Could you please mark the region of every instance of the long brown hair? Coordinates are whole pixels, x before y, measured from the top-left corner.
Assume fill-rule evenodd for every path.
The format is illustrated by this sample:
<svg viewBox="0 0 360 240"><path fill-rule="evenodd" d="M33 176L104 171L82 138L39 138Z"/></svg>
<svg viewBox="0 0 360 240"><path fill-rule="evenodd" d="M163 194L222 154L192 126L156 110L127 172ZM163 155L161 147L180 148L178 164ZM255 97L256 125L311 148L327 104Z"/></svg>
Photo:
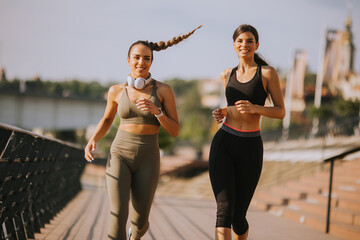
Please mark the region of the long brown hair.
<svg viewBox="0 0 360 240"><path fill-rule="evenodd" d="M246 24L241 24L234 32L233 37L233 41L235 41L240 34L246 32L250 32L254 35L256 43L260 42L259 41L259 36L257 31L253 26ZM269 65L265 60L259 53L255 53L254 58L254 60L257 64L262 65L268 66Z"/></svg>
<svg viewBox="0 0 360 240"><path fill-rule="evenodd" d="M190 32L184 35L179 36L172 38L172 39L165 42L164 41L156 42L155 43L147 41L141 40L138 41L133 43L130 47L128 53L128 57L130 57L130 53L132 48L136 45L141 44L148 47L151 51L151 60L153 60L153 51L160 51L172 46L182 41L187 38L191 35L198 29L202 27L202 25L201 25Z"/></svg>

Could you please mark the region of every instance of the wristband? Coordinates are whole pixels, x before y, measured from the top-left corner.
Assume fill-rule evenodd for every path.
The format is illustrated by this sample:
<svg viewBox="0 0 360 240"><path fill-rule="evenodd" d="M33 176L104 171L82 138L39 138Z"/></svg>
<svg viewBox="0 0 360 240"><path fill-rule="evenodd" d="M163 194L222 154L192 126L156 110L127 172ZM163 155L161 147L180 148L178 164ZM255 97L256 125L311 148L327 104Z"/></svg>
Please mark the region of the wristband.
<svg viewBox="0 0 360 240"><path fill-rule="evenodd" d="M154 114L155 117L158 118L162 116L163 116L163 112L161 108L159 108L160 112L159 114Z"/></svg>

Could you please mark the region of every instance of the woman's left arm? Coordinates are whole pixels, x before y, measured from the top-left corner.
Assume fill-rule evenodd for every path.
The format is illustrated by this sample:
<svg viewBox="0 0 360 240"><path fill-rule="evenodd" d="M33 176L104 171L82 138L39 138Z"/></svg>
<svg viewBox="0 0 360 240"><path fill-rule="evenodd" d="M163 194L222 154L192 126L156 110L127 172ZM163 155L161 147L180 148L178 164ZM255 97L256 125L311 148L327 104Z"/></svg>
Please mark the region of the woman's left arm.
<svg viewBox="0 0 360 240"><path fill-rule="evenodd" d="M262 75L264 87L270 95L274 106L262 106L253 104L246 100L240 100L235 103L237 110L241 113L248 113L257 114L272 118L276 118L283 119L285 115L285 109L283 96L281 91L279 79L275 69L269 66L262 66Z"/></svg>
<svg viewBox="0 0 360 240"><path fill-rule="evenodd" d="M283 96L281 91L279 78L277 73L275 69L273 67L265 66L262 69L262 76L264 79L266 84L265 88L270 95L274 106L268 107L263 106L265 107L260 108L259 114L260 114L267 117L283 119L285 115L285 108Z"/></svg>
<svg viewBox="0 0 360 240"><path fill-rule="evenodd" d="M179 127L178 114L177 114L175 98L174 94L170 86L166 84L161 84L161 87L159 87L158 92L162 99L162 104L164 108L164 114L160 117L158 117L158 119L163 128L173 137L177 137L179 133Z"/></svg>

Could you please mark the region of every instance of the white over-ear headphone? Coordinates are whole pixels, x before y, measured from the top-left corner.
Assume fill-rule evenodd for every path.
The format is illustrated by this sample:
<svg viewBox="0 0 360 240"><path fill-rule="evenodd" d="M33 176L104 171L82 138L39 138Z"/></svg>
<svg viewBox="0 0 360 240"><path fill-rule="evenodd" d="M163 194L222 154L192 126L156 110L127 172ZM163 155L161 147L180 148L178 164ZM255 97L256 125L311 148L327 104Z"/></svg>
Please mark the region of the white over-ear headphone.
<svg viewBox="0 0 360 240"><path fill-rule="evenodd" d="M142 89L150 82L152 78L150 72L149 78L145 79L146 78L138 78L134 79L130 74L127 78L127 80L128 86L133 87L135 87L137 89Z"/></svg>

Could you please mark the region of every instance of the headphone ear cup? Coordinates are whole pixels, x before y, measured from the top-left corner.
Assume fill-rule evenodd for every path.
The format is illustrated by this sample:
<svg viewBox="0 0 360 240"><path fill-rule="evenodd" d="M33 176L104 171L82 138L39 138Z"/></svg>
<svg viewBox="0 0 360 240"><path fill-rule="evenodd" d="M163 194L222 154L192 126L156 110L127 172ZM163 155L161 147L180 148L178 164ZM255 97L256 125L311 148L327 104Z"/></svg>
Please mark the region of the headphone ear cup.
<svg viewBox="0 0 360 240"><path fill-rule="evenodd" d="M150 82L152 78L150 73L150 77L147 79L139 77L141 78L137 78L135 79L130 75L128 75L127 79L127 83L129 87L135 87L137 89L142 89L146 86L148 82Z"/></svg>
<svg viewBox="0 0 360 240"><path fill-rule="evenodd" d="M144 88L146 84L145 83L145 79L143 78L137 78L134 82L134 84L135 88L139 89L143 89Z"/></svg>
<svg viewBox="0 0 360 240"><path fill-rule="evenodd" d="M127 82L129 87L133 87L134 85L134 81L135 81L133 77L130 75L127 77Z"/></svg>

